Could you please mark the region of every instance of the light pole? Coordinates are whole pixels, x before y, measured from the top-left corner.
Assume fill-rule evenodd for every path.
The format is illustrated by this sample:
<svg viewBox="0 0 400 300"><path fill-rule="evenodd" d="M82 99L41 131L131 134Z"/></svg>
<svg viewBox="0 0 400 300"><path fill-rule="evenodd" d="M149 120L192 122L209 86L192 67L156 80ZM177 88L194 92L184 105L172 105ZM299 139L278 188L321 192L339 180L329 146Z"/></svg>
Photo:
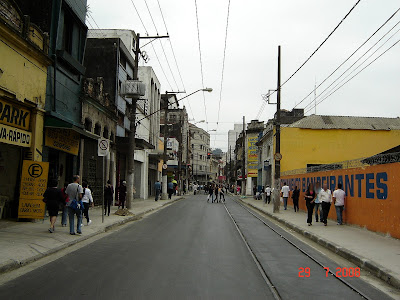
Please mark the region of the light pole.
<svg viewBox="0 0 400 300"><path fill-rule="evenodd" d="M165 95L167 95L164 105L164 111L165 109L164 118L164 145L163 158L162 179L162 189L161 200L165 200L168 198L167 191L167 163L168 159L167 154L167 127L168 117L169 103L168 94L186 93L184 92L170 92L166 91ZM176 101L178 102L200 91L203 91L212 92L212 88L204 88L195 91ZM154 112L147 116L145 117L147 117L161 110L162 109L159 110ZM143 118L142 119L138 121L138 122L142 120ZM181 141L180 145L183 142Z"/></svg>
<svg viewBox="0 0 400 300"><path fill-rule="evenodd" d="M206 184L208 184L208 169L209 171L208 162L208 158L207 156L206 169ZM215 132L218 130L214 129L212 129L205 132L207 132L207 133L211 132ZM211 153L211 146L208 150L207 148L207 152L210 151L210 155ZM210 156L210 161L211 159L211 155ZM211 169L211 166L210 167Z"/></svg>

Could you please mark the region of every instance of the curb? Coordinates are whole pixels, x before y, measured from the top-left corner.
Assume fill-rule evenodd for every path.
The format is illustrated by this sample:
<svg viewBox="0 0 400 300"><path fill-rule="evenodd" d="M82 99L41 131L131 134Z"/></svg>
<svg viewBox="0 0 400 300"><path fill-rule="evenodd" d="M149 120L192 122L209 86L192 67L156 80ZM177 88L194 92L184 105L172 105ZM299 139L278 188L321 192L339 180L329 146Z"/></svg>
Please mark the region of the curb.
<svg viewBox="0 0 400 300"><path fill-rule="evenodd" d="M239 197L239 201L257 211L268 216L277 221L296 232L301 234L306 237L331 251L355 264L359 267L370 272L374 276L384 281L395 288L400 289L400 279L392 275L390 270L388 270L376 263L363 257L328 240L320 237L289 222L269 212L263 210L249 203L244 202Z"/></svg>
<svg viewBox="0 0 400 300"><path fill-rule="evenodd" d="M55 248L47 250L47 251L19 261L17 260L13 260L8 263L5 263L0 266L0 275L5 273L22 267L55 253L84 241L102 233L104 233L123 225L129 222L132 222L140 219L144 216L149 213L163 208L167 206L171 205L180 200L185 199L184 197L179 197L167 203L163 203L160 207L152 208L140 213L118 221L94 232L87 235L81 236L77 239L66 243Z"/></svg>

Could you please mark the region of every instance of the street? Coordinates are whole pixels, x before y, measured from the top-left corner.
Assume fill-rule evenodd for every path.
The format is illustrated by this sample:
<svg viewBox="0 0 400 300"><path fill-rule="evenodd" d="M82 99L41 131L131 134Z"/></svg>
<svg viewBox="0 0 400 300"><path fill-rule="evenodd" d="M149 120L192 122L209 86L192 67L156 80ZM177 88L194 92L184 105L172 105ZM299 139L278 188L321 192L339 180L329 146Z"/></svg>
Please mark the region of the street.
<svg viewBox="0 0 400 300"><path fill-rule="evenodd" d="M275 299L230 216L229 211L268 277L278 292L280 299L363 299L357 293L332 276L326 277L325 271L254 217L236 203L232 197L227 197L226 209L222 203L215 204L207 203L205 195L197 195L178 202L93 243L7 283L0 287L0 293L3 299L74 299L78 298L97 299ZM389 299L388 297L357 278L347 278L350 284L371 299ZM331 261L306 245L292 237L287 238L325 265L333 269L337 266ZM298 267L310 267L312 276L300 278L298 274Z"/></svg>

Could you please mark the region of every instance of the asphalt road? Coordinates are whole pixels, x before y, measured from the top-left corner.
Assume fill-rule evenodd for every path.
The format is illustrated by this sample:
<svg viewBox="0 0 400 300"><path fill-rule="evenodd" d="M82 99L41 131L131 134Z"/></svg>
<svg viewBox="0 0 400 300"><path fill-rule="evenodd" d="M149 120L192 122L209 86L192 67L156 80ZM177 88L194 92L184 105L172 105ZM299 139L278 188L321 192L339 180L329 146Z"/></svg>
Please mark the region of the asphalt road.
<svg viewBox="0 0 400 300"><path fill-rule="evenodd" d="M198 195L178 202L95 242L31 272L0 286L0 299L273 299L273 296L230 217L222 204L208 204L204 195ZM278 235L274 234L230 199L227 200L227 206L271 280L277 287L283 299L361 299L361 297L333 278L325 278L325 272L312 264L304 255L288 246ZM298 266L311 267L312 278L298 278ZM368 286L364 286L359 282L355 282L369 292L376 292Z"/></svg>

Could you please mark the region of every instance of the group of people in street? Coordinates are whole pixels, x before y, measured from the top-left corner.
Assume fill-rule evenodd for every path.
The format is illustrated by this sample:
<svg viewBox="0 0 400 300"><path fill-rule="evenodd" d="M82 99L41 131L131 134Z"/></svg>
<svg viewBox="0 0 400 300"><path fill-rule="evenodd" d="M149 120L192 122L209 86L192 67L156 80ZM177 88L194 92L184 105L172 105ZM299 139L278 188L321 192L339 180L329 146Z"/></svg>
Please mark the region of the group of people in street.
<svg viewBox="0 0 400 300"><path fill-rule="evenodd" d="M307 212L307 222L308 226L312 226L312 220L315 208L315 222L322 222L327 227L327 218L333 201L337 217L337 225L343 225L343 212L346 198L346 194L342 188L342 184L340 182L337 187L333 192L328 188L328 184L324 183L321 188L320 182L316 182L315 187L313 183L309 184L305 193L304 198L306 202ZM299 210L298 202L300 195L300 191L296 185L292 192L285 182L281 189L281 197L283 201L285 211L287 208L287 202L291 193L292 196L295 212Z"/></svg>
<svg viewBox="0 0 400 300"><path fill-rule="evenodd" d="M228 189L221 184L220 185L216 184L211 184L206 187L206 192L208 192L207 201L208 202L215 203L219 203L224 202L225 204L225 193ZM225 188L225 192L224 191Z"/></svg>
<svg viewBox="0 0 400 300"><path fill-rule="evenodd" d="M50 217L50 228L48 229L50 233L55 232L55 225L59 211L62 211L61 226L66 228L69 221L69 230L71 235L82 234L83 218L86 218L86 225L90 225L92 221L89 216L89 211L90 207L94 207L94 201L91 189L86 181L80 184L81 179L79 175L73 175L73 183L65 183L63 188L61 189L57 187L59 181L51 179L49 181L48 187L43 195L43 200L46 204L47 209ZM104 189L104 215L110 215L111 207L113 202L114 190L110 180L108 180ZM126 182L122 181L119 191L119 196L120 206L124 207L126 196ZM75 215L77 220L76 233L75 230Z"/></svg>

